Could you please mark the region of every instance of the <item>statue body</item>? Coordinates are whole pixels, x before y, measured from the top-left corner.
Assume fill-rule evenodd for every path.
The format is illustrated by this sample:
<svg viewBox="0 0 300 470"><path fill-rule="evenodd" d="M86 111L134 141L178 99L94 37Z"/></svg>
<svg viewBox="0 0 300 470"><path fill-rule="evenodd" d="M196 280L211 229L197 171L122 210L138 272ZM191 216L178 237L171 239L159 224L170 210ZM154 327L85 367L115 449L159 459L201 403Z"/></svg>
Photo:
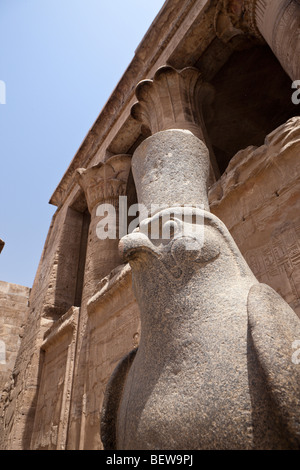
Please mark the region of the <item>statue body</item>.
<svg viewBox="0 0 300 470"><path fill-rule="evenodd" d="M125 368L116 388L114 382L117 371L108 390L103 415L103 440L108 442L107 436L113 436L110 442L114 449L294 449L300 446L299 406L300 402L299 383L300 375L299 366L291 364L291 344L300 330L299 319L286 303L269 287L258 283L223 223L209 212L202 211L204 233L198 238L192 223L185 224L179 216L183 208L171 208L143 222L139 230L123 238L120 243L120 248L132 267L134 291L141 311L141 338L139 348ZM172 221L167 223L173 234L170 240L151 240L148 236L149 226L168 213L172 212ZM115 415L110 417L109 426L106 413L112 400Z"/></svg>

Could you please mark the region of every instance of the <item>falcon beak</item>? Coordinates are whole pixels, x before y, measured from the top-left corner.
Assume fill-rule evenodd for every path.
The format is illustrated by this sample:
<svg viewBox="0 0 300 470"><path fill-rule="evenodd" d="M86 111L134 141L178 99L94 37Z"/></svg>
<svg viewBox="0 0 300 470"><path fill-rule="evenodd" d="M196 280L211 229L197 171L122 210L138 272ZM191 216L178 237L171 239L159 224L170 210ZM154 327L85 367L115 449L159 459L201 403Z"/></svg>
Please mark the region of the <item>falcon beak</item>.
<svg viewBox="0 0 300 470"><path fill-rule="evenodd" d="M147 253L158 254L156 249L148 237L148 236L143 233L138 229L135 229L133 232L125 236L120 240L119 245L119 251L120 255L123 259L123 260L128 262L139 257L143 253Z"/></svg>

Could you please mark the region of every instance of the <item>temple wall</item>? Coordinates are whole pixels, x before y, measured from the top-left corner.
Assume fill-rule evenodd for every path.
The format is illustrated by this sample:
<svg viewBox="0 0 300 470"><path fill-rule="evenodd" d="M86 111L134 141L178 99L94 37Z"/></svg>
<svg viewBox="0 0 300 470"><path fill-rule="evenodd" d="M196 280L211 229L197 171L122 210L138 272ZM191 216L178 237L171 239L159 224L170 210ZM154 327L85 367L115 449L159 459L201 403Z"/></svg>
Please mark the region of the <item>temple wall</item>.
<svg viewBox="0 0 300 470"><path fill-rule="evenodd" d="M85 142L74 158L51 200L58 208L53 218L32 289L29 297L29 289L0 282L0 329L5 340L6 362L0 365L0 392L8 381L0 400L0 449L103 449L100 437L100 414L107 381L120 359L138 345L140 333L139 309L133 293L131 271L128 265L123 264L110 271L116 264L117 239L112 246L96 239L95 230L98 220L88 207L86 198L75 177L75 170L82 166L88 168L108 160L111 155L125 152L131 155L144 137L139 123L134 122L130 114L136 81L151 77L160 66L170 62L179 68L195 64L211 42L216 50L221 51L220 40L216 39L213 25L214 9L209 9L205 0L169 2L160 22L164 22L161 28L156 27L137 50L137 54ZM224 174L211 187L209 193L210 210L225 223L253 272L259 280L273 287L300 316L300 160L300 118L294 117L267 136L264 145L257 147L251 146L239 151L231 160ZM202 64L203 69L209 63L207 75L211 75L227 61L223 49L215 65L209 53ZM178 13L182 7L182 19Z"/></svg>
<svg viewBox="0 0 300 470"><path fill-rule="evenodd" d="M0 281L0 355L0 390L3 390L4 386L8 379L10 374L13 369L22 338L24 326L28 317L28 301L30 290L30 288Z"/></svg>
<svg viewBox="0 0 300 470"><path fill-rule="evenodd" d="M2 424L2 420L4 411L2 407L6 400L10 386L10 382L11 374L14 368L24 331L24 327L27 320L29 311L28 306L28 301L30 289L27 287L0 281L0 427ZM4 434L0 433L0 446Z"/></svg>
<svg viewBox="0 0 300 470"><path fill-rule="evenodd" d="M38 396L34 423L31 442L32 449L62 450L66 448L66 442L68 427L69 413L72 391L77 332L79 307L73 307L64 315L48 330L44 336L44 340L41 346L42 353L40 386Z"/></svg>
<svg viewBox="0 0 300 470"><path fill-rule="evenodd" d="M85 320L86 347L77 379L84 391L79 409L73 398L74 372L79 318L81 309L70 306L75 296L76 267L80 261L71 254L80 251L79 237L81 224L80 213L69 209L70 203L57 212L47 240L30 298L31 315L26 326L24 337L17 360L10 390L6 391L3 399L6 440L6 448L56 449L61 448L101 449L102 445L99 437L100 415L105 387L109 377L120 359L137 345L140 328L138 308L131 288L131 273L126 265L114 271L98 285L98 289L88 302ZM209 191L210 209L227 225L241 251L257 278L277 290L298 314L300 301L299 290L299 180L300 170L297 155L299 151L299 118L293 118L266 138L265 146L243 149L233 157L226 171ZM63 334L64 322L69 323L69 315L73 315L73 330ZM46 337L57 338L48 342Z"/></svg>
<svg viewBox="0 0 300 470"><path fill-rule="evenodd" d="M237 153L231 161L226 171L218 182L210 190L210 203L211 211L221 219L227 226L245 258L258 280L269 285L281 295L300 316L300 205L299 197L300 189L300 162L299 158L300 142L300 117L294 117L267 136L264 145L260 147L249 147Z"/></svg>
<svg viewBox="0 0 300 470"><path fill-rule="evenodd" d="M88 348L86 360L86 374L85 378L86 390L84 397L85 418L81 425L82 435L80 442L80 448L89 449L101 449L102 445L99 432L100 428L100 416L105 389L109 378L119 361L134 348L138 346L140 331L139 309L132 291L131 271L128 265L124 265L109 277L104 280L103 285L98 292L90 301L88 307ZM70 449L74 448L71 433L68 445Z"/></svg>
<svg viewBox="0 0 300 470"><path fill-rule="evenodd" d="M75 393L74 386L74 376L75 354L77 341L79 308L72 308L48 329L44 336L44 340L41 346L42 354L40 377L40 385L37 402L31 445L31 449L61 450L78 448L83 449L101 449L102 445L99 437L100 421L100 414L105 389L108 379L120 359L138 345L140 329L138 308L131 287L131 272L128 265L124 265L111 276L103 280L102 286L95 296L91 298L88 310L87 331L89 347L85 359L85 369L81 373L84 381L83 408L84 420L81 416L81 409L77 410L72 399ZM78 437L71 427L76 427L78 420L81 425Z"/></svg>
<svg viewBox="0 0 300 470"><path fill-rule="evenodd" d="M67 312L75 300L80 248L83 220L83 214L70 208L71 203L69 202L55 213L50 227L33 286L29 297L28 318L24 328L24 332L8 388L1 399L0 406L3 411L3 429L1 434L3 439L2 447L9 449L29 449L32 436L42 365L43 353L41 349L46 331L63 315Z"/></svg>

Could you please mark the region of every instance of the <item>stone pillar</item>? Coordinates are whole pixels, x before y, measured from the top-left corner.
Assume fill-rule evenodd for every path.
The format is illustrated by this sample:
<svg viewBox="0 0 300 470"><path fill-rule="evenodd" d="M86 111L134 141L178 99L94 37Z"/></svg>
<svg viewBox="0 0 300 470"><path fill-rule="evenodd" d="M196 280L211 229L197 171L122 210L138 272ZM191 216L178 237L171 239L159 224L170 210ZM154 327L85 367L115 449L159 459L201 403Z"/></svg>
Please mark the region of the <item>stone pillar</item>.
<svg viewBox="0 0 300 470"><path fill-rule="evenodd" d="M67 449L88 449L99 448L100 444L99 429L99 424L97 420L97 411L101 406L101 393L96 394L94 387L99 388L99 384L94 384L101 381L101 368L98 368L98 363L93 362L93 358L97 355L96 349L100 355L104 354L103 349L99 352L98 343L91 340L93 333L93 324L89 323L88 310L88 302L102 286L101 281L115 268L123 263L118 251L119 235L118 225L119 213L119 196L126 196L127 181L130 169L131 159L129 155L121 154L109 158L106 162L98 164L88 169L77 169L77 181L84 191L91 218L88 237L84 278L77 339L74 372L74 380L68 428ZM107 238L98 238L104 233L103 226L109 230Z"/></svg>
<svg viewBox="0 0 300 470"><path fill-rule="evenodd" d="M260 32L271 48L284 69L292 80L300 79L300 4L298 0L257 0L255 7L255 19L257 27Z"/></svg>
<svg viewBox="0 0 300 470"><path fill-rule="evenodd" d="M239 34L244 33L248 34L258 39L266 41L281 64L283 68L293 81L300 79L300 42L299 38L300 30L300 4L299 0L222 0L217 7L216 24L216 31L218 36L222 39L226 41Z"/></svg>
<svg viewBox="0 0 300 470"><path fill-rule="evenodd" d="M130 170L131 156L122 154L111 157L104 163L100 163L90 168L77 170L77 181L84 190L91 218L88 241L86 260L85 275L83 291L83 302L86 302L95 292L97 285L102 278L109 274L112 269L122 263L118 250L119 234L118 222L119 218L119 197L126 195L127 180ZM104 222L101 225L101 220L105 221L108 231L106 239L102 239Z"/></svg>
<svg viewBox="0 0 300 470"><path fill-rule="evenodd" d="M144 141L137 149L132 163L134 172L138 172L138 161L147 154L150 165L152 157L157 159L157 164L169 173L169 183L170 191L180 191L176 177L181 170L177 169L175 174L170 168L180 164L180 160L184 160L184 154L188 158L190 148L186 140L197 141L200 146L198 157L190 157L208 160L209 172L207 176L207 184L213 182L219 173L218 167L207 134L205 122L212 118L212 105L214 97L214 90L211 85L203 81L199 70L193 67L188 67L178 71L170 66L162 66L156 72L153 79L143 80L136 86L136 94L138 102L134 104L131 111L132 117L142 123L142 130L153 135ZM138 196L147 182L140 175L135 178ZM158 167L151 168L156 174L155 178L158 177L156 198L159 199L158 190L162 180L166 175L161 175ZM180 137L174 137L176 134L164 131L174 130L189 131L181 134L185 138L181 141ZM204 198L203 203L206 204L206 194L198 195L198 204ZM193 201L185 201L179 198L182 203L188 203ZM173 136L176 142L172 144ZM169 164L165 165L167 159ZM167 203L165 199L161 202ZM165 161L162 164L161 158Z"/></svg>

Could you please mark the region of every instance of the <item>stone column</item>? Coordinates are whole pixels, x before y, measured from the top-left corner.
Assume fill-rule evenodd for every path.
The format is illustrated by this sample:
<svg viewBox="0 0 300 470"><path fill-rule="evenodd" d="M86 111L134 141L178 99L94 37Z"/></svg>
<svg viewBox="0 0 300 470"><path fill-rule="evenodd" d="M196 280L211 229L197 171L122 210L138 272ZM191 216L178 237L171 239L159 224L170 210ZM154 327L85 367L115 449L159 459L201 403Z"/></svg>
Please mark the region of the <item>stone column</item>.
<svg viewBox="0 0 300 470"><path fill-rule="evenodd" d="M99 366L99 362L106 352L98 345L94 330L94 324L89 321L88 312L88 302L103 286L102 280L115 268L123 263L118 251L119 238L124 234L119 233L119 196L126 196L127 183L131 162L131 155L120 154L111 157L107 160L87 169L77 169L77 180L84 192L91 217L88 238L82 298L80 313L74 372L74 380L70 414L67 449L75 449L94 448L99 446L99 424L97 420L97 414L101 404L102 394L98 391L101 386L101 376L103 372ZM99 354L98 362L93 360ZM108 234L105 239L106 229Z"/></svg>
<svg viewBox="0 0 300 470"><path fill-rule="evenodd" d="M104 163L100 163L90 168L86 169L82 168L77 170L77 179L85 194L91 218L88 241L86 260L85 275L83 291L83 302L87 301L95 292L98 283L103 278L113 269L117 266L122 263L118 250L119 234L119 196L126 196L127 179L130 171L131 157L128 155L122 154L111 157ZM108 230L106 239L101 238L104 234L104 228Z"/></svg>
<svg viewBox="0 0 300 470"><path fill-rule="evenodd" d="M299 59L300 53L300 4L299 0L222 0L217 7L216 22L216 31L218 36L222 39L226 41L239 34L244 33L248 34L258 39L266 41L281 64L283 68L293 81L300 79L300 63Z"/></svg>
<svg viewBox="0 0 300 470"><path fill-rule="evenodd" d="M205 121L212 118L212 105L214 97L214 88L209 84L204 82L198 69L190 66L179 71L170 66L163 66L158 69L154 76L153 80L143 80L136 86L136 94L138 102L134 104L131 111L132 117L142 123L142 130L153 135L146 139L137 149L132 163L134 172L138 173L139 162L143 155L152 167L152 177L157 178L156 193L156 203L168 204L165 192L161 201L159 197L159 191L162 181L166 182L166 175L168 179L168 183L172 196L171 200L174 204L174 192L179 192L178 197L182 204L193 202L182 199L182 192L177 176L183 171L189 171L190 165L185 165L184 160L188 157L208 161L208 175L205 170L200 178L207 178L206 184L201 186L202 195L197 194L197 201L207 205L206 190L202 192L204 187L214 181L219 172L206 130ZM147 181L139 173L135 178L139 201L142 201L141 191L145 192ZM198 155L190 153L190 147L187 141L192 141L191 146ZM157 166L152 164L152 158L157 158ZM174 130L181 130L180 134L175 135ZM195 150L195 141L201 148ZM160 172L160 168L169 174L169 176ZM146 176L149 180L150 173Z"/></svg>

